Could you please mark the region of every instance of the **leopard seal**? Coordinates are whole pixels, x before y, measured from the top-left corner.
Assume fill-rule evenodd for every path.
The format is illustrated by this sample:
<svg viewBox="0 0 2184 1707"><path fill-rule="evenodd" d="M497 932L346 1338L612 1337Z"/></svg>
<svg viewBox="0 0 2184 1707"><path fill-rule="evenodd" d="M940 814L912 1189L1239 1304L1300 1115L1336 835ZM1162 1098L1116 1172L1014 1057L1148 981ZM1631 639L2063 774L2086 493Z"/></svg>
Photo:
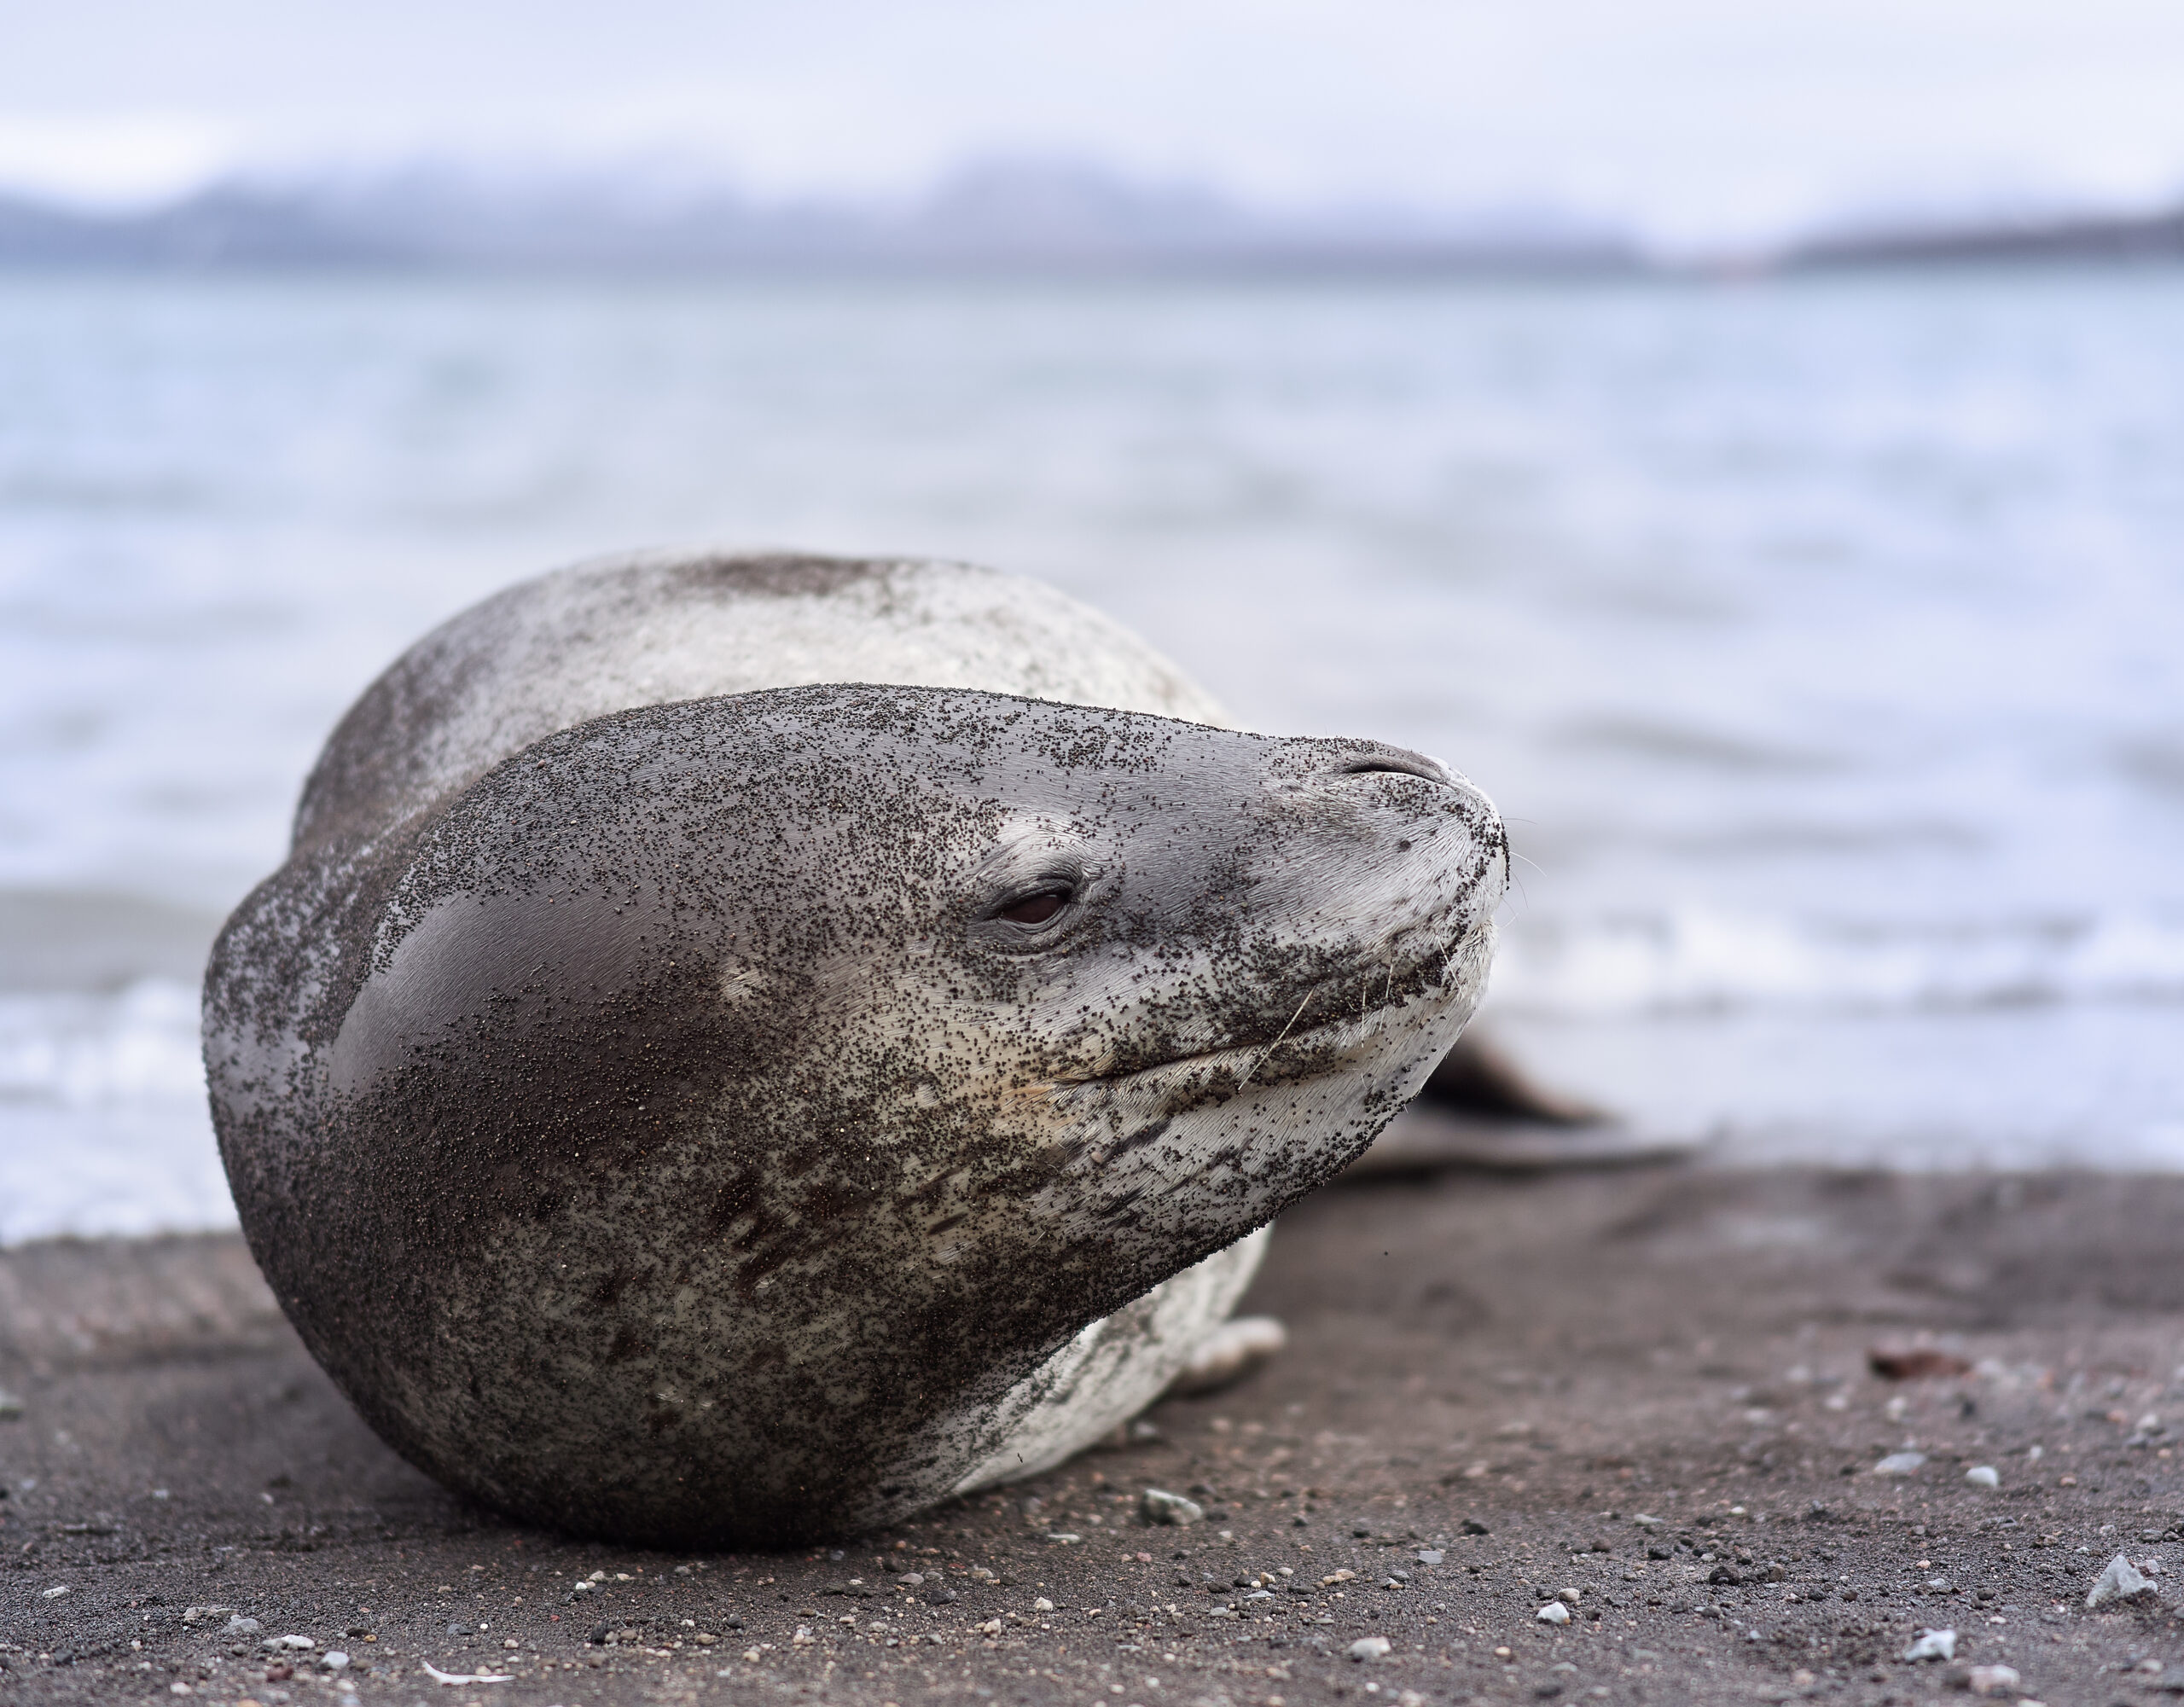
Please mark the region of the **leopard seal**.
<svg viewBox="0 0 2184 1707"><path fill-rule="evenodd" d="M1154 1397L1241 1293L1273 1216L1360 1154L1448 1052L1482 990L1508 853L1491 804L1430 758L1367 740L1279 739L1222 728L1219 709L1139 642L1038 584L956 565L819 558L630 559L527 582L455 618L398 659L340 724L304 791L291 856L229 919L207 967L203 1034L215 1124L249 1245L308 1348L381 1437L438 1479L513 1516L579 1534L669 1547L779 1546L863 1530L1066 1457Z"/></svg>

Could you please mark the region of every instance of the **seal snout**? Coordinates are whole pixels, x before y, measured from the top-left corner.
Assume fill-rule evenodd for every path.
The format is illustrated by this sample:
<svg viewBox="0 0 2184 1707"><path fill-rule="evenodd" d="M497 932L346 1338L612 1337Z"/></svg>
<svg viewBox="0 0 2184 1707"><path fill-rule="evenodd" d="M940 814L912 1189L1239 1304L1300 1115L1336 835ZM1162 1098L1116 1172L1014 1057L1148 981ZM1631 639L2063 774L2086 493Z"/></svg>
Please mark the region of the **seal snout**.
<svg viewBox="0 0 2184 1707"><path fill-rule="evenodd" d="M1507 835L1498 812L1483 792L1438 760L1414 751L1370 741L1313 741L1305 744L1315 763L1292 784L1303 796L1334 801L1382 820L1382 830L1403 838L1396 845L1407 853L1414 845L1404 821L1420 817L1443 823L1453 817L1461 827L1466 840L1507 878Z"/></svg>

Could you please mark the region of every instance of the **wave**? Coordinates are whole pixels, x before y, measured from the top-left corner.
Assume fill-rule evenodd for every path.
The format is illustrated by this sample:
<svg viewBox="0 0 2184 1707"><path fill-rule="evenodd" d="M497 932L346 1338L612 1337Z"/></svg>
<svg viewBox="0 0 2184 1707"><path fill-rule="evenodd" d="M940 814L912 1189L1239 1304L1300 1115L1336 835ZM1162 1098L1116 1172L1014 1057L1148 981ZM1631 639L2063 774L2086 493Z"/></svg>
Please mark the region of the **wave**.
<svg viewBox="0 0 2184 1707"><path fill-rule="evenodd" d="M1796 1009L1863 1013L1927 1012L2026 1005L2184 1002L2184 919L2140 914L1958 923L1810 921L1691 906L1647 915L1619 914L1584 920L1516 923L1504 932L1491 995L1497 1010L1546 1016L1598 1018Z"/></svg>
<svg viewBox="0 0 2184 1707"><path fill-rule="evenodd" d="M69 992L0 996L0 1104L34 1104L64 1109L85 1109L119 1105L202 1104L206 1090L199 1045L199 1002L195 989L167 978L146 978L112 996Z"/></svg>
<svg viewBox="0 0 2184 1707"><path fill-rule="evenodd" d="M0 1245L43 1237L126 1235L231 1227L236 1219L211 1129L198 1042L198 1002L195 987L171 978L146 978L113 993L49 992L0 996Z"/></svg>

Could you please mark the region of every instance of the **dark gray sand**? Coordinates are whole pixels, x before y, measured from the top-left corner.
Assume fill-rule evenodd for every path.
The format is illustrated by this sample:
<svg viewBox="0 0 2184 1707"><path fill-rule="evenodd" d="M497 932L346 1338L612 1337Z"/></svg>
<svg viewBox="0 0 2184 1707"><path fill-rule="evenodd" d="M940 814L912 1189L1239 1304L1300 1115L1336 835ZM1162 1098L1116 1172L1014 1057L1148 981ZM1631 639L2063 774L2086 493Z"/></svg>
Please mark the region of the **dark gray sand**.
<svg viewBox="0 0 2184 1707"><path fill-rule="evenodd" d="M1314 1702L1933 1700L2158 1703L2183 1698L2184 1179L1910 1178L1653 1170L1582 1177L1390 1181L1328 1192L1286 1219L1251 1304L1289 1323L1289 1351L1234 1390L1160 1407L1130 1439L1020 1488L962 1502L886 1534L795 1555L675 1558L520 1530L446 1495L375 1443L304 1356L235 1240L46 1245L0 1254L0 1380L21 1412L0 1424L0 1700L443 1703L1070 1701L1147 1707ZM2087 1593L2116 1553L2161 1569L2137 1601L2088 1611ZM1147 1487L1186 1495L1205 1510L1191 1527L1148 1527L1137 1514ZM1893 1381L1870 1371L1870 1351L1938 1350L1939 1372ZM1927 1628L1955 1631L1955 1660L1902 1658ZM1907 1450L1925 1459L1897 1478L1873 1466ZM426 1669L508 1680L442 1686ZM1537 1616L1559 1594L1567 1623Z"/></svg>

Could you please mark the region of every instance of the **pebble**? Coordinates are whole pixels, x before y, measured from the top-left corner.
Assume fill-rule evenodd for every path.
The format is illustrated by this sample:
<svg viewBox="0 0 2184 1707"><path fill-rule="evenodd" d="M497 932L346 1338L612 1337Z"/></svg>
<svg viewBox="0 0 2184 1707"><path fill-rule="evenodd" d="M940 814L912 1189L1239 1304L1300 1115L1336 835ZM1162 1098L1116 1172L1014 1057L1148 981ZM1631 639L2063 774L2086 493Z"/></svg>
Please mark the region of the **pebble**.
<svg viewBox="0 0 2184 1707"><path fill-rule="evenodd" d="M2154 1598L2159 1591L2121 1552L2113 1557L2087 1595L2085 1605L2090 1610L2112 1600L2130 1601Z"/></svg>
<svg viewBox="0 0 2184 1707"><path fill-rule="evenodd" d="M223 1628L222 1634L242 1637L256 1636L262 1634L263 1626L258 1619L240 1615L232 1615Z"/></svg>
<svg viewBox="0 0 2184 1707"><path fill-rule="evenodd" d="M1949 1661L1954 1659L1957 1634L1953 1629L1923 1629L1902 1655L1904 1660L1913 1662L1928 1660Z"/></svg>
<svg viewBox="0 0 2184 1707"><path fill-rule="evenodd" d="M1055 1610L1054 1603L1045 1598L1042 1597L1035 1600L1032 1608L1034 1612L1043 1613L1051 1612Z"/></svg>
<svg viewBox="0 0 2184 1707"><path fill-rule="evenodd" d="M187 1606L183 1616L183 1623L190 1627L208 1618L231 1615L234 1609L226 1605L193 1605Z"/></svg>
<svg viewBox="0 0 2184 1707"><path fill-rule="evenodd" d="M42 1598L53 1600L67 1594L70 1591L67 1585L55 1585L42 1591Z"/></svg>
<svg viewBox="0 0 2184 1707"><path fill-rule="evenodd" d="M1536 1614L1537 1620L1557 1625L1565 1625L1570 1622L1571 1613L1567 1605L1560 1600L1553 1600L1539 1607Z"/></svg>
<svg viewBox="0 0 2184 1707"><path fill-rule="evenodd" d="M342 1650L330 1650L323 1655L321 1663L328 1670L339 1671L345 1669L351 1663L349 1655Z"/></svg>
<svg viewBox="0 0 2184 1707"><path fill-rule="evenodd" d="M1972 1667L1969 1673L1966 1684L1972 1692L1983 1697L2000 1693L2015 1695L2021 1685L2020 1673L2010 1666L1997 1663Z"/></svg>
<svg viewBox="0 0 2184 1707"><path fill-rule="evenodd" d="M1383 1658L1391 1652L1391 1643L1388 1639L1379 1637L1364 1637L1350 1644L1347 1651L1349 1657L1354 1661L1363 1663Z"/></svg>
<svg viewBox="0 0 2184 1707"><path fill-rule="evenodd" d="M13 1393L0 1389L0 1421L19 1420L26 1414L23 1402Z"/></svg>
<svg viewBox="0 0 2184 1707"><path fill-rule="evenodd" d="M1437 1565L1443 1563L1444 1554L1443 1550L1433 1548L1420 1550L1415 1556L1419 1563L1428 1565Z"/></svg>
<svg viewBox="0 0 2184 1707"><path fill-rule="evenodd" d="M1990 1489L2000 1488L2000 1478L1997 1469L1990 1466L1977 1466L1967 1470L1964 1478L1967 1483Z"/></svg>
<svg viewBox="0 0 2184 1707"><path fill-rule="evenodd" d="M1188 1527L1204 1519L1205 1511L1197 1502L1184 1496L1158 1489L1147 1488L1142 1493L1140 1503L1141 1514L1148 1524Z"/></svg>
<svg viewBox="0 0 2184 1707"><path fill-rule="evenodd" d="M1873 1466L1872 1474L1883 1477L1907 1477L1912 1475L1926 1462L1926 1454L1915 1451L1903 1451L1886 1455Z"/></svg>
<svg viewBox="0 0 2184 1707"><path fill-rule="evenodd" d="M316 1646L314 1640L294 1634L269 1638L262 1646L268 1650L309 1651Z"/></svg>

